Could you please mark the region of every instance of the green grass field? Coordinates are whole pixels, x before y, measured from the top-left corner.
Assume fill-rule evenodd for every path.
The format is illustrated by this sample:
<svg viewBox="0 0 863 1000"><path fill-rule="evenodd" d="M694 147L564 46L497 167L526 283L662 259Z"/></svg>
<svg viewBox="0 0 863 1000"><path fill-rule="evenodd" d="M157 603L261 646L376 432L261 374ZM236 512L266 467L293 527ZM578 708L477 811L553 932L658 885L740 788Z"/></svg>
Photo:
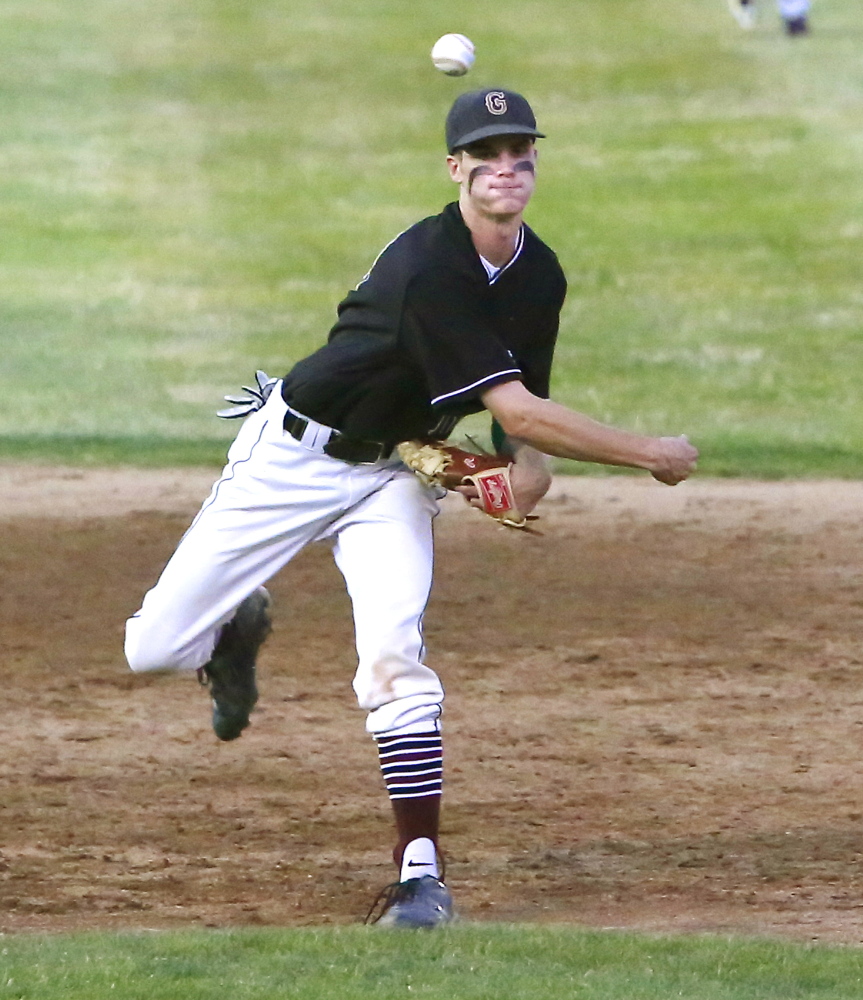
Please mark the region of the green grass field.
<svg viewBox="0 0 863 1000"><path fill-rule="evenodd" d="M604 420L655 433L687 432L702 447L704 474L858 476L863 470L861 257L863 253L863 25L858 0L816 0L811 38L784 38L771 0L762 0L761 23L752 34L738 30L722 0L589 0L417 5L371 0L360 6L343 0L144 0L7 0L0 11L0 109L5 128L0 176L0 335L2 339L0 457L145 463L220 462L235 427L215 419L213 410L260 366L278 375L325 338L337 303L394 234L455 196L443 166L442 120L452 99L464 88L497 82L527 92L550 139L542 143L541 183L528 219L558 252L570 280L554 386L555 398ZM446 30L462 30L478 45L477 67L463 80L444 77L430 67L430 44Z"/></svg>
<svg viewBox="0 0 863 1000"><path fill-rule="evenodd" d="M577 932L563 928L467 926L432 934L380 932L367 928L244 931L6 939L0 948L0 998L38 1000L221 1000L229 996L238 1000L384 1000L418 997L430 1000L662 1000L796 1000L801 997L846 1000L863 997L859 950L716 937L664 938L616 933Z"/></svg>

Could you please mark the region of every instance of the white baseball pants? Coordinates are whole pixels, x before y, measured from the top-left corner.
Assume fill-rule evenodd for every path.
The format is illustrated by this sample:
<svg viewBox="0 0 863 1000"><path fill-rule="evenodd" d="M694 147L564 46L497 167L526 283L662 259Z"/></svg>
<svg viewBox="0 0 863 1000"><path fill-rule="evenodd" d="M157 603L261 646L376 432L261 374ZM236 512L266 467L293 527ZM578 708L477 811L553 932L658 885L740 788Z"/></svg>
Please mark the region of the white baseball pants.
<svg viewBox="0 0 863 1000"><path fill-rule="evenodd" d="M433 554L432 521L438 510L434 494L398 461L388 460L369 465L355 465L328 457L315 448L315 434L306 434L302 445L282 429L285 407L278 384L261 410L247 417L229 451L226 468L138 612L127 621L125 651L132 671L195 670L209 661L222 626L231 619L239 603L278 572L302 547L314 541L329 539L352 601L358 662L353 686L360 707L367 711L367 730L374 735L437 730L444 693L436 673L423 663L422 621L432 582Z"/></svg>
<svg viewBox="0 0 863 1000"><path fill-rule="evenodd" d="M778 6L781 16L786 19L793 18L802 17L808 14L810 7L810 0L778 0Z"/></svg>

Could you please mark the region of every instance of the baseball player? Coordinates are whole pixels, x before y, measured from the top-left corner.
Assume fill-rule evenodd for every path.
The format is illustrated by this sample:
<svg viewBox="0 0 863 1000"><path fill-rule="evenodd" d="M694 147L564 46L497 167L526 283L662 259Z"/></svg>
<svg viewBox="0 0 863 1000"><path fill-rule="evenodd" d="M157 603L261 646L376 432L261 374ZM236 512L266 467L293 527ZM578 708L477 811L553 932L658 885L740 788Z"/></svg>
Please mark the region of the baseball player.
<svg viewBox="0 0 863 1000"><path fill-rule="evenodd" d="M486 89L461 94L446 117L447 166L459 199L395 237L342 302L327 342L279 380L265 378L229 451L225 469L138 612L127 623L125 650L131 669L197 671L212 695L214 733L225 742L241 736L257 699L254 659L270 628L270 600L264 584L309 542L328 539L352 600L358 663L352 685L379 756L396 823L395 863L400 876L386 892L379 923L399 927L432 927L452 919L452 900L439 868L438 835L442 780L441 682L424 660L423 617L432 582L432 524L441 494L407 468L394 449L399 442L445 440L463 415L489 410L497 446L511 458L511 486L521 513L529 513L551 485L546 455L642 469L671 486L688 478L698 454L685 437L648 437L609 427L549 400L550 368L567 283L555 255L522 220L535 186L539 130L526 98L506 89ZM461 487L468 503L480 503L475 487Z"/></svg>
<svg viewBox="0 0 863 1000"><path fill-rule="evenodd" d="M779 11L786 33L793 36L808 34L809 30L809 22L810 0L777 0Z"/></svg>
<svg viewBox="0 0 863 1000"><path fill-rule="evenodd" d="M777 5L786 33L793 36L809 33L809 22L810 0L777 0ZM756 0L728 0L730 10L740 26L746 29L751 29L755 27L757 13Z"/></svg>

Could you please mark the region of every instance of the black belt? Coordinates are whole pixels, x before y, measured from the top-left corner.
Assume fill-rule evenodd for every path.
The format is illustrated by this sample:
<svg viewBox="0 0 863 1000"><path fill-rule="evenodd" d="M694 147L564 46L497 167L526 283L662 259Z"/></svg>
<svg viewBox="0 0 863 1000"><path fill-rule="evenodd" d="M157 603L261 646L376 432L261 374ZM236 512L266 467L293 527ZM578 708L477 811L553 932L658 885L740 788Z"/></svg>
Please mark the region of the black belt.
<svg viewBox="0 0 863 1000"><path fill-rule="evenodd" d="M322 447L322 452L330 457L354 464L372 464L388 458L396 445L381 442L349 438L336 429L332 429L329 440ZM284 429L296 440L300 442L310 421L306 418L287 411L283 423Z"/></svg>

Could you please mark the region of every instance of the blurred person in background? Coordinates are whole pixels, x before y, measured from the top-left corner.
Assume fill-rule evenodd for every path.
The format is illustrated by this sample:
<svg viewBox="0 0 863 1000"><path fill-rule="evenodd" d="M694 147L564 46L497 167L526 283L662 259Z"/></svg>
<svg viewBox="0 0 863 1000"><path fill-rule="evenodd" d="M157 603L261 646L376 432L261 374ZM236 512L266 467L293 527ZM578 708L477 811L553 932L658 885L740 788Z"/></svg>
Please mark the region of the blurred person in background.
<svg viewBox="0 0 863 1000"><path fill-rule="evenodd" d="M805 34L809 33L809 16L811 0L777 0L777 5L786 33L792 36ZM754 28L757 16L757 0L729 0L729 6L733 16L740 26L746 29Z"/></svg>

